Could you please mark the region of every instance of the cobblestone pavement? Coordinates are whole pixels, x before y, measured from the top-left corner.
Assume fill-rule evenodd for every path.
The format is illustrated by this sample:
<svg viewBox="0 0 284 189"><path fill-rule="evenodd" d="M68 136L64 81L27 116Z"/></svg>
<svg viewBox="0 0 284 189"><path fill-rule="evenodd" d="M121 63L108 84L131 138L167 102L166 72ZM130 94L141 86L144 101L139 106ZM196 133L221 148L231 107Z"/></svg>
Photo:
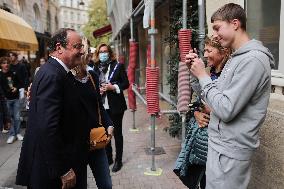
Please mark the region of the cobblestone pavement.
<svg viewBox="0 0 284 189"><path fill-rule="evenodd" d="M169 136L163 129L168 126L168 120L166 116L162 116L156 119L156 147L161 147L165 150L165 154L155 156L155 162L156 168L161 168L163 173L159 176L148 176L144 174L147 168L151 168L151 155L147 155L144 149L150 147L151 136L149 126L150 123L149 116L146 112L146 108L142 105L138 103L138 109L136 112L136 125L140 132L132 132L129 130L132 126L132 112L128 110L125 113L123 124L124 143L123 166L119 172L115 173L111 173L113 185L113 189L181 189L185 188L181 182L172 171L174 164L180 149L180 141ZM25 187L16 186L14 185L16 172L20 150L21 142L17 141L11 145L5 143L7 135L0 134L0 189L25 189ZM88 188L93 189L97 188L91 171L88 168Z"/></svg>

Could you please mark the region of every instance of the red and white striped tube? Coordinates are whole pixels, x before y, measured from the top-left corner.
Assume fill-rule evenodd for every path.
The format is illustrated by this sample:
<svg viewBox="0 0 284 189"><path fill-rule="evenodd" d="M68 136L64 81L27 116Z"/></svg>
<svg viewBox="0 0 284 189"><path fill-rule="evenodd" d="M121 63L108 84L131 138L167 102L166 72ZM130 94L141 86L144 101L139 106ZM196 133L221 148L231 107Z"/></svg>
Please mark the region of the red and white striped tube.
<svg viewBox="0 0 284 189"><path fill-rule="evenodd" d="M132 89L132 86L135 82L135 71L137 58L138 44L137 42L132 42L131 40L130 45L129 62L128 70L127 75L128 73L128 78L130 85L130 87L128 89L128 104L130 109L132 110L136 110L137 108L136 101L136 97Z"/></svg>
<svg viewBox="0 0 284 189"><path fill-rule="evenodd" d="M179 44L180 54L180 58L181 62L185 62L185 55L188 54L189 50L193 49L192 48L190 43L192 39L192 31L188 29L182 29L180 30L179 30L178 34Z"/></svg>
<svg viewBox="0 0 284 189"><path fill-rule="evenodd" d="M159 113L160 109L159 108L159 95L158 91L159 75L159 68L157 67L154 68L150 67L146 67L146 93L147 107L147 111L148 113L153 115Z"/></svg>
<svg viewBox="0 0 284 189"><path fill-rule="evenodd" d="M188 111L189 109L188 105L190 102L191 93L190 86L190 80L189 82L190 77L188 68L186 64L185 63L185 57L192 48L190 43L192 38L192 34L191 30L187 29L181 29L178 33L179 42L180 56L181 61L179 64L178 83L178 101L177 108L179 112L184 113Z"/></svg>
<svg viewBox="0 0 284 189"><path fill-rule="evenodd" d="M178 84L178 101L177 108L179 112L184 113L188 111L189 109L188 105L190 102L191 92L190 87L190 83L189 79L190 79L189 75L189 71L186 64L182 62L180 62L179 65Z"/></svg>

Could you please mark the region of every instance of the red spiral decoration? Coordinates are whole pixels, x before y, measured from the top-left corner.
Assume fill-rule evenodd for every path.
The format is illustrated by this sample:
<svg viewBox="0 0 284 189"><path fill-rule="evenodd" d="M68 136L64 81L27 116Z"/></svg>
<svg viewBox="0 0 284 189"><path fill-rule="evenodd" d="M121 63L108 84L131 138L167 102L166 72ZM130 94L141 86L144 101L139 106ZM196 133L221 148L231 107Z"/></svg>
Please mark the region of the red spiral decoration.
<svg viewBox="0 0 284 189"><path fill-rule="evenodd" d="M160 111L159 108L159 96L158 91L159 73L159 68L157 67L154 68L150 67L146 67L146 92L147 108L147 112L150 114L156 114Z"/></svg>
<svg viewBox="0 0 284 189"><path fill-rule="evenodd" d="M128 70L127 75L128 73L128 78L130 85L130 86L128 89L128 100L129 108L132 110L136 110L137 108L136 101L136 97L132 89L132 86L135 82L135 73L137 57L138 47L138 43L136 42L130 42L130 46L129 61Z"/></svg>
<svg viewBox="0 0 284 189"><path fill-rule="evenodd" d="M189 109L188 105L190 102L191 95L190 84L190 77L188 68L186 64L185 63L185 57L192 48L190 43L192 38L192 34L191 30L187 29L181 29L178 33L179 40L180 56L181 61L179 64L178 83L178 102L177 107L178 111L183 113L188 111Z"/></svg>
<svg viewBox="0 0 284 189"><path fill-rule="evenodd" d="M192 31L188 29L183 29L179 30L178 34L179 42L180 56L181 62L185 62L185 55L188 54L189 50L193 49L192 48L190 43L192 39Z"/></svg>

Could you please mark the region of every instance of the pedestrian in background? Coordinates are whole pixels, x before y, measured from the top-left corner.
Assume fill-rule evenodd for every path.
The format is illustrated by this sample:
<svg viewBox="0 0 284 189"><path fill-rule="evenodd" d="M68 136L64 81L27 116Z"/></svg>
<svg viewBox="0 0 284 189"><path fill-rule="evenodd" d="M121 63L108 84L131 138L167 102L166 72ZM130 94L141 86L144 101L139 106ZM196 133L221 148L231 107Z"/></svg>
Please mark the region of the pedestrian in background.
<svg viewBox="0 0 284 189"><path fill-rule="evenodd" d="M89 147L89 139L90 129L86 123L86 117L81 105L80 96L77 92L77 88L73 81L74 77L69 70L77 66L83 53L81 36L75 30L63 28L52 35L49 45L50 51L50 56L46 64L44 64L38 72L32 85L31 90L29 112L29 121L21 151L16 180L16 184L26 186L33 189L65 189L70 188L83 189L87 189L87 166Z"/></svg>
<svg viewBox="0 0 284 189"><path fill-rule="evenodd" d="M4 94L4 90L3 92L2 88L0 84L0 131L4 134L5 134L9 132L10 124L10 117L8 112L6 98Z"/></svg>
<svg viewBox="0 0 284 189"><path fill-rule="evenodd" d="M40 63L39 67L36 68L34 74L34 78L36 74L42 65L45 64L46 61L45 58L41 57L43 58L40 58Z"/></svg>
<svg viewBox="0 0 284 189"><path fill-rule="evenodd" d="M100 75L100 90L103 97L104 106L108 113L114 125L114 131L115 147L116 151L115 162L112 171L115 172L119 171L122 167L123 144L123 140L122 123L124 112L127 108L126 102L124 96L123 91L129 87L129 83L127 75L125 69L124 65L119 63L116 58L110 46L104 43L99 45L96 49L95 56L95 66L94 70ZM113 153L112 147L110 142L106 149L108 160L110 166L113 162Z"/></svg>
<svg viewBox="0 0 284 189"><path fill-rule="evenodd" d="M31 82L31 65L29 61L27 60L25 56L24 55L20 61L20 63L24 65L26 69L27 73L28 81L27 80L28 84Z"/></svg>
<svg viewBox="0 0 284 189"><path fill-rule="evenodd" d="M19 92L21 85L19 78L16 72L12 72L10 69L9 60L7 57L3 57L1 61L0 83L1 86L5 97L7 100L7 105L9 114L11 117L11 128L9 131L9 136L7 140L7 144L11 144L12 143L16 140L22 141L23 137L20 133L20 109Z"/></svg>
<svg viewBox="0 0 284 189"><path fill-rule="evenodd" d="M229 3L218 9L211 17L215 39L224 47L232 48L233 52L230 58L226 64L218 80L212 80L205 70L203 61L199 59L197 54L191 51L186 57L186 63L189 65L191 74L193 78L191 84L193 87L211 109L210 120L208 127L208 133L209 137L208 144L208 152L206 168L206 189L247 189L250 180L251 170L251 157L256 148L259 146L259 130L265 119L268 105L271 85L271 68L274 64L274 60L272 54L258 41L250 38L246 31L246 12L241 6L233 3Z"/></svg>
<svg viewBox="0 0 284 189"><path fill-rule="evenodd" d="M21 63L18 59L18 54L15 52L11 52L9 53L10 59L10 71L17 75L18 79L20 83L19 82L20 87L20 91L23 91L22 93L24 94L24 89L27 89L29 85L29 78L28 71L25 65L26 64Z"/></svg>

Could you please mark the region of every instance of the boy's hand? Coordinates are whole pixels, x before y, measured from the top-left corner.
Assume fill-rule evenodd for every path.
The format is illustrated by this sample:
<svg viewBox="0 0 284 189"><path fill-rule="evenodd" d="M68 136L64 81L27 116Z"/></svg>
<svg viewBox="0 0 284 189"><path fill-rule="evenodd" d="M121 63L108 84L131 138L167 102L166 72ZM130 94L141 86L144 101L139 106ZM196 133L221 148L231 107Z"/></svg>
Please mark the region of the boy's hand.
<svg viewBox="0 0 284 189"><path fill-rule="evenodd" d="M188 51L190 52L185 56L185 62L190 70L192 63L194 60L194 59L198 58L198 56L196 52L196 48L194 53L193 50Z"/></svg>
<svg viewBox="0 0 284 189"><path fill-rule="evenodd" d="M199 79L200 79L203 77L209 76L208 75L205 69L205 65L203 61L199 58L195 58L191 64L190 71L193 75Z"/></svg>

